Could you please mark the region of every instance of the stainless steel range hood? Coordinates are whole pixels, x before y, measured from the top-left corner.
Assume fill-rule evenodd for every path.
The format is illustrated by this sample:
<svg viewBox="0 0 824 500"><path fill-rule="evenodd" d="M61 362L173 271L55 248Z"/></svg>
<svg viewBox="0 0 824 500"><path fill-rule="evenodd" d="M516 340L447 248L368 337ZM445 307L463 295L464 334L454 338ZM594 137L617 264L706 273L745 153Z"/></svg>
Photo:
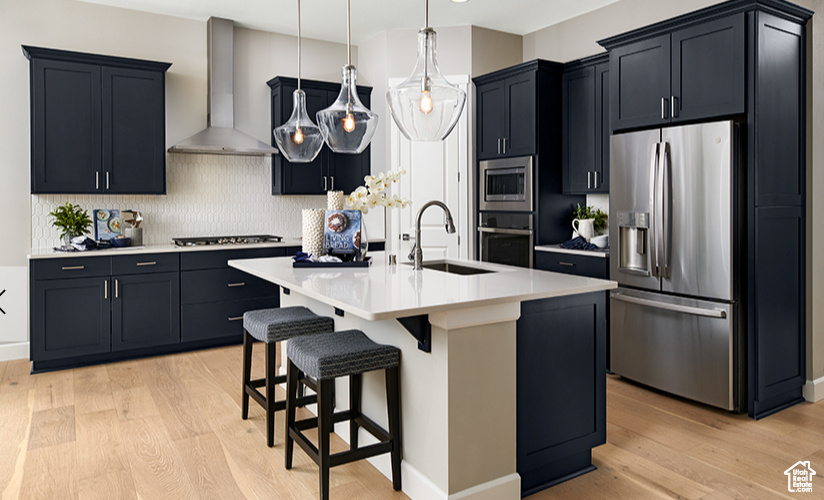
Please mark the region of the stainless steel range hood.
<svg viewBox="0 0 824 500"><path fill-rule="evenodd" d="M234 128L233 103L233 21L212 17L207 21L208 73L207 128L169 148L169 153L212 154L250 156L261 156L278 153L277 149Z"/></svg>

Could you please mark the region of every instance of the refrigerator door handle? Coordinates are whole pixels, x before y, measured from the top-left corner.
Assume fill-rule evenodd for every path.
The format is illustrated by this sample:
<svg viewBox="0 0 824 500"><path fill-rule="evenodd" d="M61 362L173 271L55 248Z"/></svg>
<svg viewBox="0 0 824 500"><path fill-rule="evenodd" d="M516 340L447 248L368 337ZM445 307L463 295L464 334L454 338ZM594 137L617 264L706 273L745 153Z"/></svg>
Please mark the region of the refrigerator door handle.
<svg viewBox="0 0 824 500"><path fill-rule="evenodd" d="M647 242L650 261L650 272L653 277L660 278L658 270L659 264L657 240L658 240L657 222L658 224L657 201L657 188L659 156L659 147L660 143L656 142L653 146L650 162L650 176L649 185L650 193L649 204L650 208L649 237Z"/></svg>
<svg viewBox="0 0 824 500"><path fill-rule="evenodd" d="M659 213L660 228L659 237L660 243L659 250L660 269L659 274L664 278L670 278L671 224L671 159L669 142L662 142L660 147L659 160L659 167L660 171L659 178Z"/></svg>
<svg viewBox="0 0 824 500"><path fill-rule="evenodd" d="M676 312L719 319L725 319L727 315L725 310L714 308L710 309L656 301L624 294L624 293L613 291L609 294L611 298L625 302Z"/></svg>

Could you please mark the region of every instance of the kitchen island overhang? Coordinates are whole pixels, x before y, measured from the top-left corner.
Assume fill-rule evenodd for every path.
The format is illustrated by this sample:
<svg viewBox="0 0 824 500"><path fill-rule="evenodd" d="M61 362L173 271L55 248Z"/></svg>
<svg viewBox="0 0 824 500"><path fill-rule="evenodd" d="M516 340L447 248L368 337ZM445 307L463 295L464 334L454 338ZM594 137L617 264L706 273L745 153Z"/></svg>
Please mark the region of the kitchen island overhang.
<svg viewBox="0 0 824 500"><path fill-rule="evenodd" d="M337 330L357 328L378 343L391 344L401 349L401 397L403 452L403 490L412 498L521 498L522 486L517 455L518 321L521 316L521 303L579 295L598 296L615 287L615 282L477 262L448 261L492 272L468 276L427 269L415 271L408 265L385 265L383 253L376 253L369 268L293 268L290 258L271 258L230 261L231 266L281 286L281 306L305 305L318 314L334 317ZM363 412L382 425L386 424L383 377L367 373L363 378ZM431 352L424 352L398 319L426 315L431 328ZM348 386L343 379L336 384L337 400L343 408L348 400ZM370 461L388 477L390 469L388 457L376 457ZM348 441L348 426L339 425L334 431ZM596 371L604 378L603 368ZM368 442L366 433L360 437Z"/></svg>

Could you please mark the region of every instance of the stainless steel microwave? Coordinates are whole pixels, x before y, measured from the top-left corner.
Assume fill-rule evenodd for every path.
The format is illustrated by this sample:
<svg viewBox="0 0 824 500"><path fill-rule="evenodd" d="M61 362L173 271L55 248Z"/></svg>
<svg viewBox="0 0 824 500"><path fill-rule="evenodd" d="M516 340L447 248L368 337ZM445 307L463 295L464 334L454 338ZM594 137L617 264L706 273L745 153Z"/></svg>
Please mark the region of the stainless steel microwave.
<svg viewBox="0 0 824 500"><path fill-rule="evenodd" d="M533 211L533 184L532 180L533 166L533 156L520 157L481 161L479 165L479 209L493 211Z"/></svg>

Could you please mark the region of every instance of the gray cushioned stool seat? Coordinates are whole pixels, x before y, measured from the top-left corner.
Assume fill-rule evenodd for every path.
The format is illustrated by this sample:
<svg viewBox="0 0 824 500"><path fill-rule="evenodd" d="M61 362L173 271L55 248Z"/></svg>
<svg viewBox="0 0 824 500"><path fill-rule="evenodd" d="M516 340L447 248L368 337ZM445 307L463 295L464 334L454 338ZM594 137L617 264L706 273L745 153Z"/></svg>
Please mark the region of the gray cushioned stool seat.
<svg viewBox="0 0 824 500"><path fill-rule="evenodd" d="M267 309L248 311L243 314L243 327L254 339L267 343L276 342L289 339L293 337L334 331L334 319L317 315L305 307L301 306L293 306L291 307Z"/></svg>
<svg viewBox="0 0 824 500"><path fill-rule="evenodd" d="M399 348L375 343L359 330L346 330L342 331L293 338L288 341L287 356L297 368L311 377L322 380L357 374L375 370L392 368L399 365Z"/></svg>

